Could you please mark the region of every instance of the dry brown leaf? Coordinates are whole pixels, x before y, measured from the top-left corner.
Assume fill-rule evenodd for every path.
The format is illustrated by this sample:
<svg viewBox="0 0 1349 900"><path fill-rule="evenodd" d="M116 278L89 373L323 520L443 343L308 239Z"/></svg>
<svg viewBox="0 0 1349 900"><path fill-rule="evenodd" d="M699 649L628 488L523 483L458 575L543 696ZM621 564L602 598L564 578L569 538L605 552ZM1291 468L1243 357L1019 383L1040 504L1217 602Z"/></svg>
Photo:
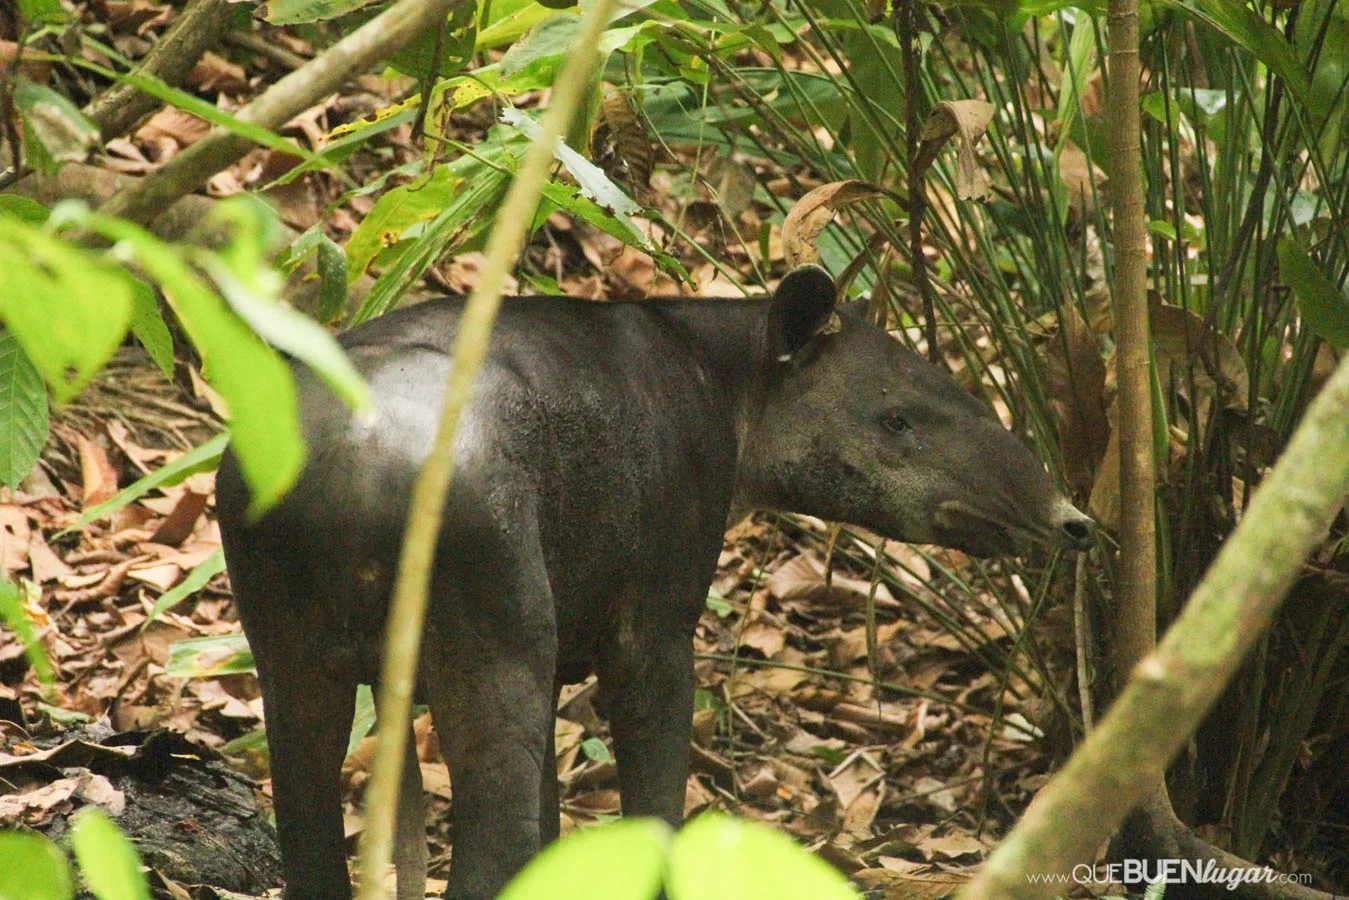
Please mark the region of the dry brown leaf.
<svg viewBox="0 0 1349 900"><path fill-rule="evenodd" d="M87 509L107 500L117 493L118 487L117 473L110 461L106 450L100 445L80 434L78 442L80 456L83 492L82 497L82 508Z"/></svg>
<svg viewBox="0 0 1349 900"><path fill-rule="evenodd" d="M920 842L917 846L918 851L928 860L954 860L963 856L981 857L988 848L984 843L971 835L959 832L953 833L939 837L929 837Z"/></svg>
<svg viewBox="0 0 1349 900"><path fill-rule="evenodd" d="M192 535L196 522L205 509L209 494L185 489L179 498L172 511L163 521L152 535L150 542L163 545L178 545Z"/></svg>
<svg viewBox="0 0 1349 900"><path fill-rule="evenodd" d="M1226 408L1245 410L1248 404L1249 378L1242 355L1228 336L1209 326L1201 316L1178 307L1164 304L1156 292L1149 292L1152 331L1158 352L1158 361L1167 363L1176 370L1174 376L1182 388L1186 388L1192 377L1196 390L1216 398Z"/></svg>
<svg viewBox="0 0 1349 900"><path fill-rule="evenodd" d="M952 895L970 880L970 876L962 872L947 872L936 870L925 864L919 864L896 858L883 856L879 859L883 867L863 870L852 874L852 880L866 891L880 890L886 900L938 900Z"/></svg>
<svg viewBox="0 0 1349 900"><path fill-rule="evenodd" d="M1111 432L1106 416L1104 392L1106 371L1096 339L1072 303L1063 303L1059 335L1049 345L1048 364L1051 401L1057 414L1060 447L1069 484L1076 492L1089 491L1094 481L1094 472L1105 451Z"/></svg>
<svg viewBox="0 0 1349 900"><path fill-rule="evenodd" d="M39 585L59 580L73 574L73 570L53 552L39 531L34 530L30 536L28 547L28 557L31 568L32 580Z"/></svg>
<svg viewBox="0 0 1349 900"><path fill-rule="evenodd" d="M943 101L937 105L922 126L919 136L921 142L917 165L920 172L929 166L943 146L954 136L958 136L958 149L956 177L957 198L964 200L986 200L992 196L992 179L980 165L974 149L987 129L996 108L983 100L969 100Z"/></svg>
<svg viewBox="0 0 1349 900"><path fill-rule="evenodd" d="M862 200L881 197L884 193L880 188L859 180L844 180L826 184L811 190L796 202L785 218L782 228L782 242L785 259L792 267L818 260L819 256L814 244L819 235L832 219L835 213L844 205Z"/></svg>
<svg viewBox="0 0 1349 900"><path fill-rule="evenodd" d="M0 568L7 572L17 572L28 568L28 552L31 531L28 512L25 508L13 505L0 505Z"/></svg>

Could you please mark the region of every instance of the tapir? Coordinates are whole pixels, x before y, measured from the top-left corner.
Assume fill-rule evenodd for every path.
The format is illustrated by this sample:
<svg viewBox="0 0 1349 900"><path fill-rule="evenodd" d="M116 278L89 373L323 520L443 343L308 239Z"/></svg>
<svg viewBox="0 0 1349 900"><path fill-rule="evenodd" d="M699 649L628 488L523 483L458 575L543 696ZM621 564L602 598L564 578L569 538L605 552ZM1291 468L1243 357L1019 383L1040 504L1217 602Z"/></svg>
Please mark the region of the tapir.
<svg viewBox="0 0 1349 900"><path fill-rule="evenodd" d="M1092 521L1063 497L1027 446L951 378L874 325L855 304L836 305L836 286L824 269L807 265L789 272L771 296L730 300L678 299L599 303L561 297L513 298L504 301L455 443L455 473L438 541L416 691L429 705L452 778L453 854L446 897L490 898L560 830L553 719L559 687L597 673L615 748L623 813L680 823L684 809L694 690L692 633L704 607L729 520L753 509L791 511L862 526L895 540L946 545L978 555L1016 554L1036 542L1080 549L1091 541ZM347 331L340 343L370 386L374 415L355 416L311 371L294 369L309 460L292 492L265 516L249 521L247 488L231 455L222 460L217 487L219 519L238 610L255 658L265 709L278 837L287 898L349 898L339 783L358 683L374 683L411 486L431 446L464 302L446 297L402 309ZM419 768L408 754L396 833L399 900L422 897L427 856Z"/></svg>

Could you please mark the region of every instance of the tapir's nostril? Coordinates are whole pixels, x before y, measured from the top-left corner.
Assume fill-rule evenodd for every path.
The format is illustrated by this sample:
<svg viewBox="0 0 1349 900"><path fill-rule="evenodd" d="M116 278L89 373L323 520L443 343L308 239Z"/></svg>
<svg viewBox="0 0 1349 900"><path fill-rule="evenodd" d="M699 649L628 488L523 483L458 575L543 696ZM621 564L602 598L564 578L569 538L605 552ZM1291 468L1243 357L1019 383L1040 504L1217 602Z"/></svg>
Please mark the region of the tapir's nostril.
<svg viewBox="0 0 1349 900"><path fill-rule="evenodd" d="M1084 549L1090 546L1095 523L1090 518L1084 517L1071 519L1063 523L1061 527L1071 544L1080 549Z"/></svg>

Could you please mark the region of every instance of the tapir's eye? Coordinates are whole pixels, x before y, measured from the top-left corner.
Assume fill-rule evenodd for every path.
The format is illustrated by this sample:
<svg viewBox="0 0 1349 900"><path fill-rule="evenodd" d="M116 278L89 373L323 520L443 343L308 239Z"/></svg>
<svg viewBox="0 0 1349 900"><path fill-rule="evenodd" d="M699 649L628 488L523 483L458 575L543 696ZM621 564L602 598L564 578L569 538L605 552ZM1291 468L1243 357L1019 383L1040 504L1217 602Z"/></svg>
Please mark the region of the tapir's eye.
<svg viewBox="0 0 1349 900"><path fill-rule="evenodd" d="M882 425L889 431L895 434L901 434L911 431L912 427L909 422L901 412L897 409L891 409L882 413L881 418Z"/></svg>

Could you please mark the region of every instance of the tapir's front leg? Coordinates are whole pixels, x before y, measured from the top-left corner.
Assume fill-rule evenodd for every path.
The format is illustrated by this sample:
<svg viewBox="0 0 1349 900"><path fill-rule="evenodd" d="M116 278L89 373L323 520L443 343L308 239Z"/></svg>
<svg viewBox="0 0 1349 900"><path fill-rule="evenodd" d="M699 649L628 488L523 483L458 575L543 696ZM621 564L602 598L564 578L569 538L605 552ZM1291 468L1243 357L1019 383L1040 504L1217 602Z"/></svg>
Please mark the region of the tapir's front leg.
<svg viewBox="0 0 1349 900"><path fill-rule="evenodd" d="M600 687L606 706L615 747L623 815L659 817L677 829L683 821L691 735L694 683L691 628L675 627L629 627L620 620L614 642L605 655L600 674Z"/></svg>

